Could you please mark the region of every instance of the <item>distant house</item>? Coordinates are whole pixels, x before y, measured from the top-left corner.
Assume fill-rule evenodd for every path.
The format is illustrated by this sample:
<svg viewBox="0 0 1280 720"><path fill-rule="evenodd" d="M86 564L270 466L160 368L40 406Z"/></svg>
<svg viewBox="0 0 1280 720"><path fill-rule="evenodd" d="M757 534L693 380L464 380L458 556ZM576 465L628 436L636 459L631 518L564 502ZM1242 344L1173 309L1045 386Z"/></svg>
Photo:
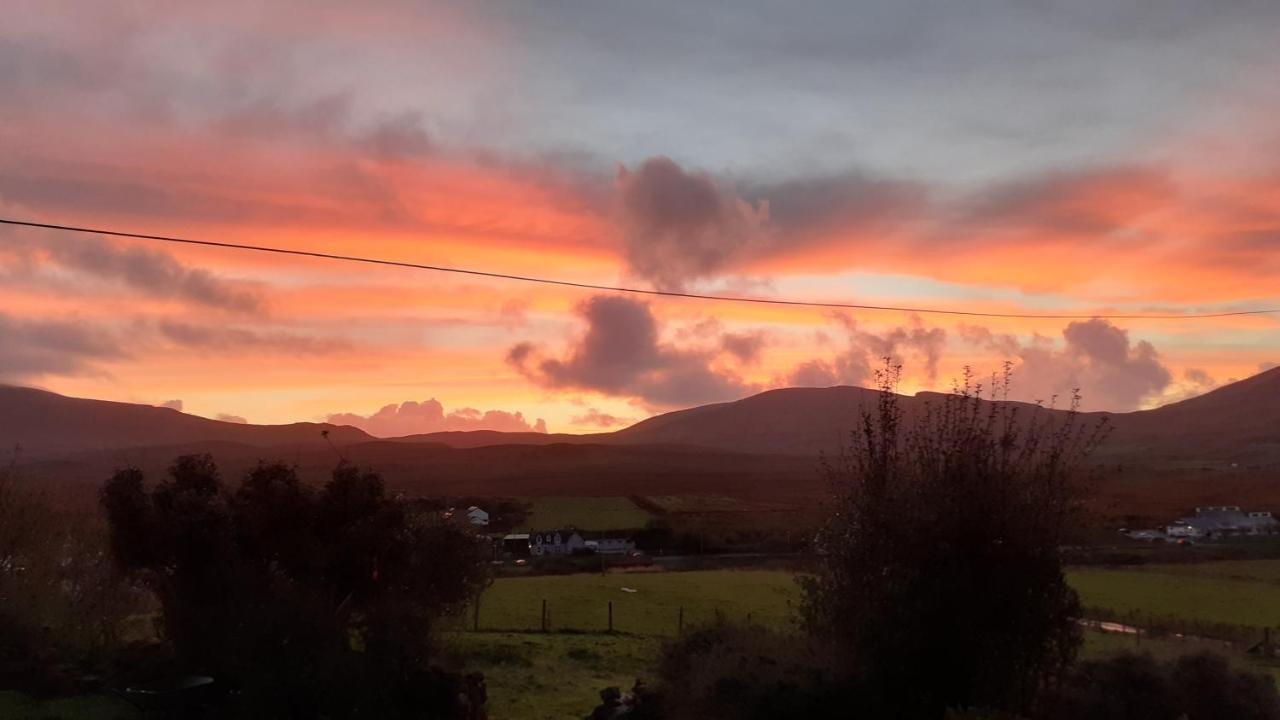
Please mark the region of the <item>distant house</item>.
<svg viewBox="0 0 1280 720"><path fill-rule="evenodd" d="M505 535L502 539L502 552L517 558L528 558L531 554L530 534L521 533L523 534L511 534Z"/></svg>
<svg viewBox="0 0 1280 720"><path fill-rule="evenodd" d="M586 549L586 543L583 537L572 528L532 532L530 544L532 554L536 556L569 555Z"/></svg>
<svg viewBox="0 0 1280 720"><path fill-rule="evenodd" d="M1253 535L1275 533L1280 525L1270 512L1260 511L1245 512L1238 506L1205 506L1197 507L1194 515L1180 518L1166 528L1166 532L1170 537L1187 538L1209 538L1244 534Z"/></svg>
<svg viewBox="0 0 1280 720"><path fill-rule="evenodd" d="M587 549L598 554L629 554L635 551L635 543L625 538L613 537L615 538L602 538L585 542Z"/></svg>
<svg viewBox="0 0 1280 720"><path fill-rule="evenodd" d="M488 512L476 506L470 506L466 512L466 516L470 524L474 526L487 526L490 522L490 516Z"/></svg>

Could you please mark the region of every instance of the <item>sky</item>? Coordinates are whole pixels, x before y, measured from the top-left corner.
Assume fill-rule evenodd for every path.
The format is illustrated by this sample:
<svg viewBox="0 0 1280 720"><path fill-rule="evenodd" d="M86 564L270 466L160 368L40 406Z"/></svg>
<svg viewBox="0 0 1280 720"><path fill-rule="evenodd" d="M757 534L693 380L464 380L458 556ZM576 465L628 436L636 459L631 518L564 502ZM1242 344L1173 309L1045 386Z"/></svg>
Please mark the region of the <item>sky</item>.
<svg viewBox="0 0 1280 720"><path fill-rule="evenodd" d="M657 413L789 386L869 385L886 357L904 367L903 391L948 390L966 371L985 379L1011 362L1014 398L1051 401L1079 389L1085 409L1135 410L1187 398L1280 362L1280 314L1204 320L1103 320L1092 315L1218 312L1280 305L1280 4L1268 1L876 2L336 2L79 2L12 0L0 29L0 217L327 252L647 289L1000 313L1082 315L1084 320L1010 319L739 304L637 296L447 274L0 226L0 381L80 396L177 407L202 416L259 423L333 419L383 435L474 429L592 432L614 429Z"/></svg>

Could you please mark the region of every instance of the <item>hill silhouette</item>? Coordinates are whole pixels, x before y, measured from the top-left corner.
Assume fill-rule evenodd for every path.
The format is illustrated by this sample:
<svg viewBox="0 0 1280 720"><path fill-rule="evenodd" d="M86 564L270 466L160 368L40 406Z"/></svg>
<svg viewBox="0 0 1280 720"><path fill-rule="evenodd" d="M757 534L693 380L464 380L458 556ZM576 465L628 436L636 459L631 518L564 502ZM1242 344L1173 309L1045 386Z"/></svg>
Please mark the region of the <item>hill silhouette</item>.
<svg viewBox="0 0 1280 720"><path fill-rule="evenodd" d="M88 497L116 467L136 464L156 476L180 453L210 452L230 477L262 459L296 463L305 477L321 480L339 458L320 434L325 429L343 458L380 469L394 490L418 495L465 494L503 496L677 494L726 495L755 500L809 504L823 493L819 455L837 453L864 410L873 407L876 391L853 387L779 389L730 402L662 414L615 432L584 435L481 431L437 433L377 440L356 428L311 423L265 426L218 422L164 408L71 398L39 390L0 386L0 446L7 450L20 442L29 473L60 493ZM1274 369L1197 397L1143 412L1084 414L1084 422L1107 421L1114 430L1095 458L1102 483L1098 502L1109 513L1175 513L1197 504L1250 504L1280 511L1280 369ZM900 398L908 416L943 398L936 392Z"/></svg>
<svg viewBox="0 0 1280 720"><path fill-rule="evenodd" d="M217 421L162 407L69 397L33 388L0 385L0 448L7 452L20 445L22 457L30 459L55 457L95 450L114 450L195 443L229 442L263 447L285 445L326 445L321 432L327 429L333 442L345 444L373 439L354 427L302 422L282 425L252 425Z"/></svg>

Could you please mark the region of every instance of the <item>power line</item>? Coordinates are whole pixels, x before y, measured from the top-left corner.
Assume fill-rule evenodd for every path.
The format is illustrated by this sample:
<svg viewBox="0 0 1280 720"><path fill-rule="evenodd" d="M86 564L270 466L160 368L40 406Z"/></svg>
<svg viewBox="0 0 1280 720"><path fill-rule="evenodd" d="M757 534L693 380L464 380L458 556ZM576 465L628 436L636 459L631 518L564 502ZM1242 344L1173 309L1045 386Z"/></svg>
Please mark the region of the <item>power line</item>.
<svg viewBox="0 0 1280 720"><path fill-rule="evenodd" d="M930 308L794 300L706 294L607 285L438 265L265 246L149 234L0 218L0 224L68 232L147 240L171 243L298 256L466 275L590 290L652 296L711 301L835 309L846 309L992 318L1084 320L1090 319L1169 320L1186 320L1269 314L1280 312L1280 308L1246 310L1212 313L1166 314L1052 314L984 312Z"/></svg>

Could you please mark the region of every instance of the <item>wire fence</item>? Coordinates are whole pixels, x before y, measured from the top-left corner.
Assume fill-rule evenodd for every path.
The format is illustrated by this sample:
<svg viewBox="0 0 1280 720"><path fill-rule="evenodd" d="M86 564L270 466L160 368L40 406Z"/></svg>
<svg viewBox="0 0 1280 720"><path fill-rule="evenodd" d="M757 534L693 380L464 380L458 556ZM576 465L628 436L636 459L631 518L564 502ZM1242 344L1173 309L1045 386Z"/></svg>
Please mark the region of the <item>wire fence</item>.
<svg viewBox="0 0 1280 720"><path fill-rule="evenodd" d="M473 605L465 615L452 618L451 629L456 631L477 632L567 633L582 634L620 634L675 638L694 628L711 625L738 624L779 626L786 622L769 614L735 608L678 605L646 606L618 601L554 602L547 598L535 598L521 604L515 613L509 603L499 609L486 609L483 602Z"/></svg>

